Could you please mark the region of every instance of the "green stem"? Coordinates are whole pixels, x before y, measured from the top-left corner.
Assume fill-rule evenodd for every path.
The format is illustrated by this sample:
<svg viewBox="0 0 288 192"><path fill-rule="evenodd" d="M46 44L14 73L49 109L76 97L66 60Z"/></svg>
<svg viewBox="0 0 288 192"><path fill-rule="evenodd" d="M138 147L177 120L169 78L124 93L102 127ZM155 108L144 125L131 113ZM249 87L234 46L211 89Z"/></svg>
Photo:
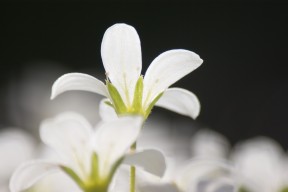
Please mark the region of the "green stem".
<svg viewBox="0 0 288 192"><path fill-rule="evenodd" d="M98 189L88 189L83 191L86 192L107 192L109 191L105 188L106 189L102 189L96 188Z"/></svg>
<svg viewBox="0 0 288 192"><path fill-rule="evenodd" d="M135 192L136 190L135 191L136 181L136 170L135 166L131 166L130 169L130 192Z"/></svg>
<svg viewBox="0 0 288 192"><path fill-rule="evenodd" d="M130 192L136 192L136 170L135 166L131 166L130 169ZM130 150L131 148L131 151L135 151L137 146L136 142L131 146Z"/></svg>

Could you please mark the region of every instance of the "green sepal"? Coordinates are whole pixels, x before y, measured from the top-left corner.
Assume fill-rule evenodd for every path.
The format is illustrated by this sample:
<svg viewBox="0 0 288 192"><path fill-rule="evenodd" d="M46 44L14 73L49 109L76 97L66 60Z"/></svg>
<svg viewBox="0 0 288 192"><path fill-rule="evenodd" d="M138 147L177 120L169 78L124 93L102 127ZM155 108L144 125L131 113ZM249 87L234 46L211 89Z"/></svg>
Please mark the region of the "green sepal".
<svg viewBox="0 0 288 192"><path fill-rule="evenodd" d="M89 179L85 181L85 187L84 192L108 192L109 183L107 179L105 178L101 178L99 171L99 158L97 154L97 153L94 152L91 157L91 171Z"/></svg>
<svg viewBox="0 0 288 192"><path fill-rule="evenodd" d="M132 104L134 112L135 111L140 111L142 107L142 103L143 91L143 77L141 76L140 75L139 79L138 79L135 87L134 96L133 104Z"/></svg>
<svg viewBox="0 0 288 192"><path fill-rule="evenodd" d="M117 114L121 114L126 112L127 110L127 109L124 102L123 103L123 99L122 99L120 94L114 85L112 84L107 80L106 82L107 88L111 97L112 101L113 99L113 103L114 109L115 109Z"/></svg>
<svg viewBox="0 0 288 192"><path fill-rule="evenodd" d="M137 142L136 141L131 145L130 150L134 150L135 151L137 147ZM142 125L142 127L143 127L143 126Z"/></svg>
<svg viewBox="0 0 288 192"><path fill-rule="evenodd" d="M288 192L288 187L284 187L284 188L279 191L281 192Z"/></svg>
<svg viewBox="0 0 288 192"><path fill-rule="evenodd" d="M98 155L95 153L93 153L91 159L91 176L90 174L91 180L98 180L99 178L99 162Z"/></svg>
<svg viewBox="0 0 288 192"><path fill-rule="evenodd" d="M37 187L33 186L29 188L24 191L25 192L37 192Z"/></svg>
<svg viewBox="0 0 288 192"><path fill-rule="evenodd" d="M85 184L84 192L108 192L109 184L110 186L113 177L117 169L120 165L123 160L123 158L122 158L115 163L114 164L112 167L108 176L104 178L100 178L99 175L99 173L98 158L96 154L92 156L92 160L94 163L92 161L92 169L93 167L93 166L97 166L98 168L93 170L96 171L97 169L97 176L98 178L93 177L90 178L90 182ZM94 175L96 173L95 171ZM90 175L92 176L92 174Z"/></svg>
<svg viewBox="0 0 288 192"><path fill-rule="evenodd" d="M78 185L81 189L85 190L85 185L84 183L78 175L70 168L65 166L61 166L61 169L73 179Z"/></svg>
<svg viewBox="0 0 288 192"><path fill-rule="evenodd" d="M238 192L251 192L245 187L241 186L238 190Z"/></svg>
<svg viewBox="0 0 288 192"><path fill-rule="evenodd" d="M109 175L107 180L109 184L110 182L111 184L111 181L117 169L120 165L124 159L124 157L121 158L117 161L114 163L112 167Z"/></svg>
<svg viewBox="0 0 288 192"><path fill-rule="evenodd" d="M104 103L113 108L114 108L113 104L109 101L104 101Z"/></svg>
<svg viewBox="0 0 288 192"><path fill-rule="evenodd" d="M152 109L158 100L160 99L164 92L161 93L157 96L155 98L150 104L146 110L145 113L145 119L147 119L147 118L151 112Z"/></svg>

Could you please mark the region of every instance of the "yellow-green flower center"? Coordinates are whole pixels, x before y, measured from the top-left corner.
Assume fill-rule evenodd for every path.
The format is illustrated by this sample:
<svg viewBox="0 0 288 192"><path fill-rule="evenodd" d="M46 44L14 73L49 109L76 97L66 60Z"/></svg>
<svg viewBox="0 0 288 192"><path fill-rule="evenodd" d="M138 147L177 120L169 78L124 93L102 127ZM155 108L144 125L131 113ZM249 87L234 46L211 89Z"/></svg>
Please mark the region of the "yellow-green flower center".
<svg viewBox="0 0 288 192"><path fill-rule="evenodd" d="M136 115L140 115L144 117L146 119L149 115L152 109L155 104L160 98L163 94L161 93L150 103L149 103L148 107L143 106L142 102L143 100L143 78L141 75L137 81L137 82L135 87L133 101L130 105L124 102L120 94L115 86L107 80L106 83L107 88L109 92L112 102L107 104L113 107L114 108L117 115L129 115L131 114Z"/></svg>
<svg viewBox="0 0 288 192"><path fill-rule="evenodd" d="M116 162L113 164L110 170L109 174L104 176L99 173L99 166L98 155L95 153L92 154L91 163L91 170L90 175L88 175L86 179L80 178L75 171L68 167L64 166L61 167L63 171L71 177L78 185L84 192L108 192L108 189L114 174L116 170L122 162L123 158L121 158Z"/></svg>

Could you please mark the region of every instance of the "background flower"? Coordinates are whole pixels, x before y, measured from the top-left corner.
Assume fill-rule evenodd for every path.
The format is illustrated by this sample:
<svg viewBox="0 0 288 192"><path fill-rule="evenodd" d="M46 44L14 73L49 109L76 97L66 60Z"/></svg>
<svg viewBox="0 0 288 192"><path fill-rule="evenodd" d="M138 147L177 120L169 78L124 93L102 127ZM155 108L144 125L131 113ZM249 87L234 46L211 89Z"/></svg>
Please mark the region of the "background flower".
<svg viewBox="0 0 288 192"><path fill-rule="evenodd" d="M286 188L286 190L288 185L287 164L287 156L279 144L273 140L269 138L265 137L257 137L237 144L232 154L232 159L239 170L240 174L242 174L245 180L244 185L248 191L280 192Z"/></svg>
<svg viewBox="0 0 288 192"><path fill-rule="evenodd" d="M32 158L36 155L36 143L35 139L27 133L18 128L14 128L10 127L0 132L0 152L1 156L0 161L0 192L8 192L8 186L9 180L14 170L22 163Z"/></svg>
<svg viewBox="0 0 288 192"><path fill-rule="evenodd" d="M37 181L44 176L55 171L61 171L67 173L84 191L93 190L100 190L107 191L116 169L120 164L130 146L135 142L140 131L142 122L142 118L138 117L123 117L112 121L100 122L95 131L87 120L78 113L69 113L64 113L52 119L45 120L42 124L40 130L40 135L43 142L57 151L62 161L37 160L28 162L21 165L14 173L10 182L10 188L12 192L22 191L29 188ZM125 162L132 165L139 165L145 170L155 174L162 175L165 168L165 161L161 153L155 150L146 150L141 152L130 154L125 158ZM156 166L159 162L161 166Z"/></svg>

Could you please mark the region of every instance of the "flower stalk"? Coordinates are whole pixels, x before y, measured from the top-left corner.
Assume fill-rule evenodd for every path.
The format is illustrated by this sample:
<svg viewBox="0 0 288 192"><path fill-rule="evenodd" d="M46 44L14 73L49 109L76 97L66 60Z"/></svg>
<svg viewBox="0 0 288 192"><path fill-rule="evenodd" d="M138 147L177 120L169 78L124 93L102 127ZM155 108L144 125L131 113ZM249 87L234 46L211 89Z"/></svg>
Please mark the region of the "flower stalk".
<svg viewBox="0 0 288 192"><path fill-rule="evenodd" d="M136 192L136 170L135 166L131 166L130 169L130 192ZM131 146L130 150L131 148L131 152L134 152L135 151L137 147L137 143L136 142Z"/></svg>

